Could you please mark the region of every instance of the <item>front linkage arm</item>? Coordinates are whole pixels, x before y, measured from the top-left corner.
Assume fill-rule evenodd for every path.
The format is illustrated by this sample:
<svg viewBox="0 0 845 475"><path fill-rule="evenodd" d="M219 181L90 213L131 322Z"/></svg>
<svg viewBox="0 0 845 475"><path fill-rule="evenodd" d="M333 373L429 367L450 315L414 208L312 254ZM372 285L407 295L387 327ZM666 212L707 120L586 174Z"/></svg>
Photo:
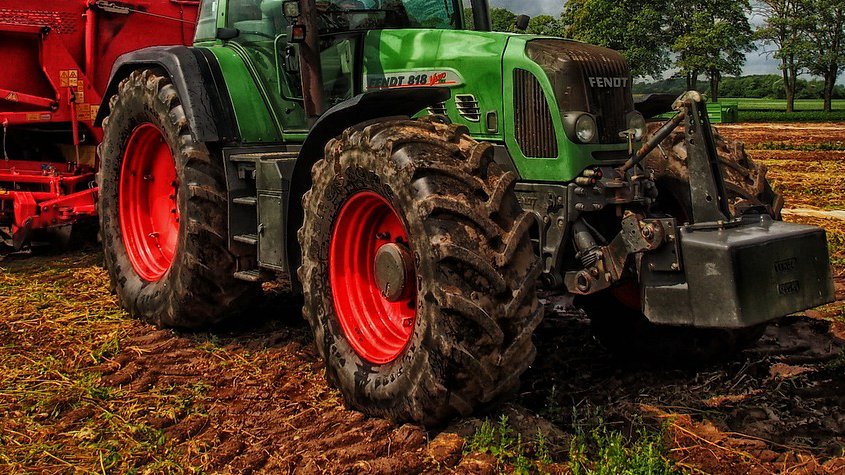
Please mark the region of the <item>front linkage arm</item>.
<svg viewBox="0 0 845 475"><path fill-rule="evenodd" d="M711 127L704 102L698 92L687 92L678 98L673 107L678 113L622 166L614 170L618 180L624 180L627 174L679 126L684 124L692 221L679 226L673 218L653 217L629 210L623 213L621 230L608 245L599 245L590 237L594 231L581 219L573 223L573 241L583 269L566 272L563 280L569 292L583 295L596 293L630 276L622 274L632 257L641 289L642 311L652 323L717 328L744 328L830 302L834 295L824 230L817 227L774 221L766 214L748 214L732 217Z"/></svg>

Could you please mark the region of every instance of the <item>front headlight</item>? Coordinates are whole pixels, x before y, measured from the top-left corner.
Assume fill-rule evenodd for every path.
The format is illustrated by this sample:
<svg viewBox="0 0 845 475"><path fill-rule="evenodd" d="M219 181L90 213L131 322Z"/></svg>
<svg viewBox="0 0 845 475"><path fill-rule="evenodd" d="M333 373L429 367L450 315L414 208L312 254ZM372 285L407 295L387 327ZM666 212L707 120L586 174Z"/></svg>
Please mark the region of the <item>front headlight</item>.
<svg viewBox="0 0 845 475"><path fill-rule="evenodd" d="M575 132L577 139L583 143L589 143L593 141L597 135L597 125L595 120L590 114L582 114L577 119L575 125Z"/></svg>
<svg viewBox="0 0 845 475"><path fill-rule="evenodd" d="M633 112L629 114L628 121L628 130L635 130L635 141L641 141L647 132L647 127L646 122L643 116L638 112Z"/></svg>

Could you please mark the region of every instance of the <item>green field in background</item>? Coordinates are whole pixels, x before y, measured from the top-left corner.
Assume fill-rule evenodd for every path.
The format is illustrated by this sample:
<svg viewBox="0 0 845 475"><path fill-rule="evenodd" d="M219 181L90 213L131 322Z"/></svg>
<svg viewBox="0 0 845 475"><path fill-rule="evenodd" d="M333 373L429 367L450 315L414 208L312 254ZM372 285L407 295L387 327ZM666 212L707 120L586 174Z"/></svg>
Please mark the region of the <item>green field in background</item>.
<svg viewBox="0 0 845 475"><path fill-rule="evenodd" d="M795 101L795 112L786 113L786 100L770 99L742 98L723 98L718 102L724 107L736 106L738 113L738 122L845 122L845 100L833 100L833 111L829 113L823 112L823 101L819 99L803 99Z"/></svg>
<svg viewBox="0 0 845 475"><path fill-rule="evenodd" d="M729 105L733 104L738 105L740 111L746 110L763 111L786 111L786 100L770 99L742 98L721 98L719 102L724 105ZM819 99L801 99L795 101L795 111L822 111L823 107L823 100ZM839 111L845 111L845 100L834 100L832 105L834 112Z"/></svg>

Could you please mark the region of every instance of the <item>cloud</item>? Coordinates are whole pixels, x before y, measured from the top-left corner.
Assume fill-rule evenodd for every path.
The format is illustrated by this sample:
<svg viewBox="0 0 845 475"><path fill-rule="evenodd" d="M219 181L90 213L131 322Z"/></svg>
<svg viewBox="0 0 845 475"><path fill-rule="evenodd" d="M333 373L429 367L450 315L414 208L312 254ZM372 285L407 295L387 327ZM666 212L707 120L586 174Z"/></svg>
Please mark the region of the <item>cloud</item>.
<svg viewBox="0 0 845 475"><path fill-rule="evenodd" d="M564 0L535 0L531 1L521 0L490 0L491 7L499 7L506 8L517 14L525 14L533 17L543 14L558 16L563 11Z"/></svg>

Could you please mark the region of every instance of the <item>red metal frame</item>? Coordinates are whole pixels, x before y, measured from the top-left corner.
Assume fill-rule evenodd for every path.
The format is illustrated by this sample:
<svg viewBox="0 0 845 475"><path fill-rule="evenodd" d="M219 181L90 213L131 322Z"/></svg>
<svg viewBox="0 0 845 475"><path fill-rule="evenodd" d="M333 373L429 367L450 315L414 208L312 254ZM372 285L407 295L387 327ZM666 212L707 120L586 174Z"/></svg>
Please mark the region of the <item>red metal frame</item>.
<svg viewBox="0 0 845 475"><path fill-rule="evenodd" d="M128 0L114 3L121 8L115 10L99 0L81 0L57 2L50 0L6 0L0 7L0 55L6 64L0 80L0 122L3 134L14 134L17 128L65 125L69 134L63 140L76 148L74 157L51 157L45 161L8 160L0 150L0 226L10 223L13 235L32 230L69 224L79 218L96 215L97 191L89 186L94 180L97 165L84 167L77 163L80 152L80 137L83 133L98 143L102 140L102 130L93 126L113 62L123 53L153 45L188 44L192 41L199 0ZM17 236L16 243L26 236Z"/></svg>

